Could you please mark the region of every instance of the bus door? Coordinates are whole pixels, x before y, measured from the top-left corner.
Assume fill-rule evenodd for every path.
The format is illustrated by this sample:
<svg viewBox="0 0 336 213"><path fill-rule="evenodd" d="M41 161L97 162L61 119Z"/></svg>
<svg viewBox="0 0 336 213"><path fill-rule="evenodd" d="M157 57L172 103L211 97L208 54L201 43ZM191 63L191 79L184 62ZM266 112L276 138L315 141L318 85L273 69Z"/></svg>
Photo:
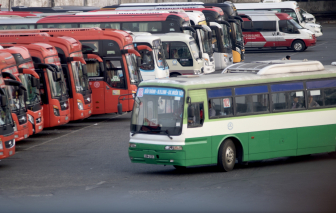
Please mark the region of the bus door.
<svg viewBox="0 0 336 213"><path fill-rule="evenodd" d="M105 74L104 79L105 77L104 95L105 103L104 105L105 109L105 113L114 113L118 111L117 109L117 105L119 96L120 95L128 94L127 79L127 77L124 69L122 58L108 57L104 57L103 60L105 70ZM123 109L123 111L128 111L129 106L128 101L122 101Z"/></svg>

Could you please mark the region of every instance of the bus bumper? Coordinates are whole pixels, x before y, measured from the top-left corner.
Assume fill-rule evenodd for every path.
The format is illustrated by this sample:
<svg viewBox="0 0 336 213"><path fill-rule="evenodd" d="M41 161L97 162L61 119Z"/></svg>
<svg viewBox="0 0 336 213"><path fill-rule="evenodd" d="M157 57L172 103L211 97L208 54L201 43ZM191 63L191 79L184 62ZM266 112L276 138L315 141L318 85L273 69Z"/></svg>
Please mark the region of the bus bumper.
<svg viewBox="0 0 336 213"><path fill-rule="evenodd" d="M0 150L0 159L6 158L11 156L15 154L15 144L14 146L10 148L5 148L5 146L3 150Z"/></svg>
<svg viewBox="0 0 336 213"><path fill-rule="evenodd" d="M306 47L313 46L317 45L316 44L316 39L307 39L305 40L304 40Z"/></svg>
<svg viewBox="0 0 336 213"><path fill-rule="evenodd" d="M29 132L28 125L27 123L21 128L20 129L21 130L15 131L14 139L17 141L20 141L24 139L29 137ZM19 126L17 127L19 128Z"/></svg>
<svg viewBox="0 0 336 213"><path fill-rule="evenodd" d="M171 165L186 166L186 155L184 151L182 150L177 151L171 150L144 150L129 148L129 156L132 163L143 163L148 164L167 165ZM159 149L164 149L164 146L160 145L156 145Z"/></svg>

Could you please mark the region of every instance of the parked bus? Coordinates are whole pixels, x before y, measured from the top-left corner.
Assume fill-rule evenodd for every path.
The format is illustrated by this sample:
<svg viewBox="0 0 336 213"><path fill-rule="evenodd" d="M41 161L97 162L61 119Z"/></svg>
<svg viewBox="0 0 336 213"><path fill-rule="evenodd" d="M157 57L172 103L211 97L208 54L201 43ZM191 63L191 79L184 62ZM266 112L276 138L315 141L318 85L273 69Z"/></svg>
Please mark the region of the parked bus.
<svg viewBox="0 0 336 213"><path fill-rule="evenodd" d="M133 32L135 33L129 32L133 39L133 44L135 48L141 56L141 64L140 69L143 80L147 80L159 78L168 78L170 75L169 68L166 62L166 57L164 53L162 44L161 39L156 35L152 35L151 33Z"/></svg>
<svg viewBox="0 0 336 213"><path fill-rule="evenodd" d="M42 103L39 90L39 75L35 71L33 62L28 49L24 45L20 45L2 44L3 48L9 48L5 49L12 54L16 62L16 67L17 65L19 71L11 72L18 81L26 88L27 94L27 99L25 105L27 112L27 120L30 122L27 122L28 136L39 133L43 130L44 123L43 116L43 110ZM16 118L19 117L18 113L19 111L15 108L16 116L13 116L15 123L21 123L23 122ZM18 135L17 141L21 140L26 137L23 132L27 131L21 131L22 133ZM23 128L19 127L18 130Z"/></svg>
<svg viewBox="0 0 336 213"><path fill-rule="evenodd" d="M336 68L329 66L324 67L319 61L273 61L273 62L233 64L225 69L223 74L205 75L194 78L184 78L179 81L171 81L167 82L159 81L142 82L138 88L131 120L131 133L128 152L131 162L166 165L172 165L178 168L201 165L216 164L224 171L229 171L233 169L236 161L245 162L280 157L304 155L325 152L331 152L335 155L336 144L335 140L336 116Z"/></svg>
<svg viewBox="0 0 336 213"><path fill-rule="evenodd" d="M84 119L90 116L92 111L92 105L91 101L92 99L91 90L89 84L87 73L86 63L82 55L82 47L81 43L77 40L73 38L65 36L54 37L46 36L47 37L39 36L35 34L28 35L26 34L33 31L23 30L21 31L0 31L0 33L16 33L12 35L14 36L2 38L1 42L12 42L24 44L28 44L32 43L41 42L54 46L57 50L67 87L69 96L70 112L70 121L75 120L79 120Z"/></svg>
<svg viewBox="0 0 336 213"><path fill-rule="evenodd" d="M162 42L165 56L170 70L170 77L176 77L180 75L197 75L203 73L202 69L204 64L201 54L202 54L197 45L193 37L187 34L183 33L169 33L165 34L157 34L160 38Z"/></svg>
<svg viewBox="0 0 336 213"><path fill-rule="evenodd" d="M33 7L19 6L18 6L11 7L11 9L16 12L32 12L37 13L35 12L46 13L62 13L76 11L88 12L89 11L100 9L99 7L89 6L64 6L46 7Z"/></svg>
<svg viewBox="0 0 336 213"><path fill-rule="evenodd" d="M252 18L252 22L246 19L244 21L243 34L246 42L245 47L248 48L254 47L261 48L269 48L286 47L295 51L296 52L301 52L305 50L310 46L314 46L316 43L316 38L314 34L309 30L303 28L296 22L286 13L279 13L271 11L248 11L247 14Z"/></svg>
<svg viewBox="0 0 336 213"><path fill-rule="evenodd" d="M7 49L2 49L1 51L10 53L14 58L16 62L15 66L2 72L2 76L6 79L17 81L21 83L20 87L10 84L12 81L5 80L6 86L7 97L9 98L9 102L13 120L15 125L15 133L14 137L16 141L20 141L24 139L29 137L28 119L26 102L27 100L27 90L22 84L23 82L26 83L25 77L21 74L19 74L19 71L16 65L26 63L22 66L29 66L29 63L31 60L28 50L23 47L12 47ZM19 76L21 75L21 79ZM9 82L9 84L6 83Z"/></svg>
<svg viewBox="0 0 336 213"><path fill-rule="evenodd" d="M0 112L1 112L0 117L0 160L11 156L15 154L15 140L14 135L15 125L13 121L11 111L10 111L8 99L5 88L5 82L1 73L0 77L0 99L1 97ZM0 50L0 68L1 72L3 71L15 69L16 65L14 58L10 53Z"/></svg>
<svg viewBox="0 0 336 213"><path fill-rule="evenodd" d="M300 12L300 9L296 1L286 1L286 2L274 3L236 3L235 5L238 11L244 13L244 11L251 11L266 10L275 11L283 13L287 13L289 15L299 24L304 28L306 28L313 32L316 36L317 37L318 37L323 35L322 30L322 26L318 24L308 23L302 16Z"/></svg>
<svg viewBox="0 0 336 213"><path fill-rule="evenodd" d="M40 80L40 95L42 100L43 106L43 114L44 128L52 127L61 125L65 124L69 122L70 112L67 89L65 81L57 51L53 46L43 43L33 43L25 46L28 50L32 58L34 63L35 71L39 74ZM43 35L35 34L36 37L47 37L48 33ZM0 34L1 38L12 36L14 37L18 35L1 35Z"/></svg>
<svg viewBox="0 0 336 213"><path fill-rule="evenodd" d="M119 100L123 103L123 111L128 112L132 110L134 101L131 97L137 91L137 86L142 80L138 65L132 54L133 54L140 58L140 54L134 49L132 37L124 31L108 29L102 30L98 28L85 28L81 29L38 29L25 32L46 33L54 37L59 36L70 36L80 41L82 45L82 52L86 60L88 72L87 71L92 91L92 114L117 113L117 105L120 96L123 97Z"/></svg>

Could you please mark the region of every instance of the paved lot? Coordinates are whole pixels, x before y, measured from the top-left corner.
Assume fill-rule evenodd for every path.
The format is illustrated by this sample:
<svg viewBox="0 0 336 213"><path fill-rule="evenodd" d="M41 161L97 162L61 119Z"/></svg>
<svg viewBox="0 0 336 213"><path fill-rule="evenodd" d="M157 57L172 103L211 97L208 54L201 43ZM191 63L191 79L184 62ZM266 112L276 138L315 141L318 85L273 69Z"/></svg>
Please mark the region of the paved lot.
<svg viewBox="0 0 336 213"><path fill-rule="evenodd" d="M111 114L92 117L80 122L74 122L60 127L48 129L37 135L18 143L16 156L0 161L0 212L159 212L321 212L335 212L336 206L336 160L331 158L326 154L319 154L303 157L282 158L250 163L246 166L238 167L228 173L219 172L215 166L194 167L188 169L184 172L179 172L170 166L161 166L130 163L127 151L128 147L130 114L118 115ZM318 45L302 53L294 53L290 51L263 51L248 52L246 61L265 59L278 59L288 54L292 55L292 59L319 59L325 64L329 64L336 59L334 52L336 45L335 39L336 31L336 25L329 25L324 27L325 36L318 39Z"/></svg>

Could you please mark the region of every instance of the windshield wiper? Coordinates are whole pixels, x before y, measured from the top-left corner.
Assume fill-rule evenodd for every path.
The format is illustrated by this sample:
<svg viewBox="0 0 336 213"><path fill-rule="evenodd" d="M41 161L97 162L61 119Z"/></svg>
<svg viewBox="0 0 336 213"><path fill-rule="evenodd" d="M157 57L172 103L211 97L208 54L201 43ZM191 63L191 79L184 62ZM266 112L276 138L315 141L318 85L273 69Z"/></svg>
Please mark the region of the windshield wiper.
<svg viewBox="0 0 336 213"><path fill-rule="evenodd" d="M167 136L171 139L173 139L170 135L168 130L149 130L149 132L162 132L166 133Z"/></svg>
<svg viewBox="0 0 336 213"><path fill-rule="evenodd" d="M140 131L137 131L133 132L131 136L133 136L138 133L143 133L147 131L138 130Z"/></svg>

